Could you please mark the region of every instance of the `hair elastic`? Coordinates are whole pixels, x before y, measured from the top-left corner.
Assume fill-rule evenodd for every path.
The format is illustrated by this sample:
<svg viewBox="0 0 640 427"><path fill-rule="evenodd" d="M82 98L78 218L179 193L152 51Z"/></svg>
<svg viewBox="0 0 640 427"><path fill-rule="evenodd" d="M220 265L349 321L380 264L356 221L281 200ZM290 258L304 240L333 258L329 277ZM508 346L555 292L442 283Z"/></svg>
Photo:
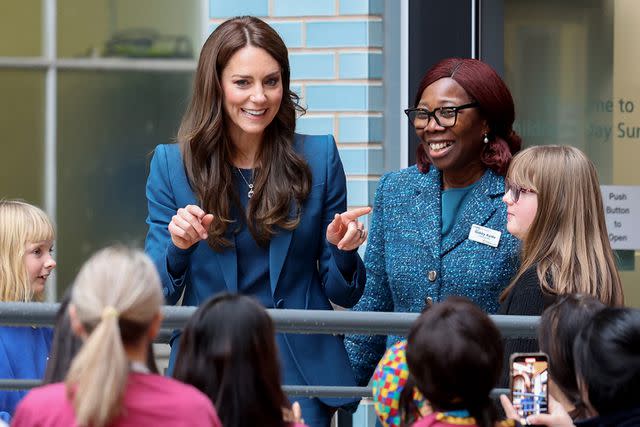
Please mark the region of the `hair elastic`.
<svg viewBox="0 0 640 427"><path fill-rule="evenodd" d="M112 317L118 318L119 316L119 312L112 306L107 306L103 309L101 318L104 320L107 318Z"/></svg>

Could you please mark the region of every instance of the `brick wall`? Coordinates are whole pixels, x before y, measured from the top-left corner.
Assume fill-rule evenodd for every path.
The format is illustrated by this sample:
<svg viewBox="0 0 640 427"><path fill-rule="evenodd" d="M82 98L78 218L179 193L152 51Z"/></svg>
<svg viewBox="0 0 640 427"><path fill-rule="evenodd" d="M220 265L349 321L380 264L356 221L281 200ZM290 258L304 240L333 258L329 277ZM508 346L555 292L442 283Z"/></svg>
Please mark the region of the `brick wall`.
<svg viewBox="0 0 640 427"><path fill-rule="evenodd" d="M372 205L377 180L384 170L384 159L382 145L384 130L382 113L384 109L383 80L383 0L210 0L210 30L228 18L239 15L253 15L264 19L278 31L289 48L293 89L301 95L303 104L308 108L307 114L298 120L297 132L310 134L333 134L336 138L347 177L349 206Z"/></svg>

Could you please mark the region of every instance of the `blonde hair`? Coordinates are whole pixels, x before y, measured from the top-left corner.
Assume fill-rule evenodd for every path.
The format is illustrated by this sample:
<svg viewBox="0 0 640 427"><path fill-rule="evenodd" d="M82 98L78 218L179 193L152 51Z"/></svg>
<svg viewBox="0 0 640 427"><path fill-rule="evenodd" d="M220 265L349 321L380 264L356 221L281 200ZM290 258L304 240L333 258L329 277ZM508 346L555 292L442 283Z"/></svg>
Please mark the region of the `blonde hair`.
<svg viewBox="0 0 640 427"><path fill-rule="evenodd" d="M502 302L524 272L537 264L537 274L543 290L552 294L582 293L590 295L609 305L624 305L624 297L621 282L607 233L601 193L596 170L593 164L582 151L574 147L550 145L530 147L517 154L510 165L507 176L510 181L522 187L534 190L537 194L538 207L533 221L522 243L521 266L511 283L500 296Z"/></svg>
<svg viewBox="0 0 640 427"><path fill-rule="evenodd" d="M24 259L27 244L47 240L53 240L55 235L54 227L50 219L44 211L37 207L22 201L14 200L0 200L0 301L10 302L28 302L34 299L32 290Z"/></svg>
<svg viewBox="0 0 640 427"><path fill-rule="evenodd" d="M82 267L73 285L70 303L75 307L78 319L89 334L79 352L73 360L66 380L67 392L73 403L77 423L84 426L103 427L115 419L121 412L129 370L129 364L124 346L138 343L149 329L151 322L160 310L163 300L159 276L151 260L142 251L118 247L108 247L93 255Z"/></svg>

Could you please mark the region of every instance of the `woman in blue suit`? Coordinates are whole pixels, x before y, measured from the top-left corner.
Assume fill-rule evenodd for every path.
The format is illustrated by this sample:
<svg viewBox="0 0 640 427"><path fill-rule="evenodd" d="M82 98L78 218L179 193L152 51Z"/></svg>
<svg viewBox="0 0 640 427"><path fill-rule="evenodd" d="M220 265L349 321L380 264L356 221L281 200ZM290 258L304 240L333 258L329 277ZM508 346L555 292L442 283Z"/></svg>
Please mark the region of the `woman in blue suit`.
<svg viewBox="0 0 640 427"><path fill-rule="evenodd" d="M350 308L361 298L365 281L364 266L356 251L368 236L358 217L369 212L369 207L346 212L346 177L332 136L309 136L294 134L296 112L301 111L296 94L290 90L290 73L286 46L274 30L261 20L251 17L239 17L225 22L214 31L203 46L195 77L192 99L180 127L177 145L159 145L155 151L147 184L148 209L146 251L154 260L160 273L167 303L175 304L182 296L184 305L198 305L214 294L223 291L252 295L267 308L317 309L330 310L331 302ZM341 336L278 334L277 338L284 375L284 384L335 385L356 385ZM301 399L303 415L309 425L328 426L335 406L351 402L344 399ZM171 369L177 350L179 336L172 339Z"/></svg>
<svg viewBox="0 0 640 427"><path fill-rule="evenodd" d="M383 175L377 188L369 242L365 256L367 280L364 296L354 309L364 311L421 312L426 302L439 302L451 295L466 296L490 314L497 312L501 293L518 269L518 241L506 231L506 209L501 200L504 193L504 179L511 157L520 149L521 139L512 128L515 116L513 99L506 85L492 68L479 60L451 58L440 61L427 71L420 84L413 107L405 111L421 142L417 151L417 165ZM366 384L385 350L385 338L378 336L348 336L346 342L358 384ZM386 342L390 346L402 338L392 336Z"/></svg>

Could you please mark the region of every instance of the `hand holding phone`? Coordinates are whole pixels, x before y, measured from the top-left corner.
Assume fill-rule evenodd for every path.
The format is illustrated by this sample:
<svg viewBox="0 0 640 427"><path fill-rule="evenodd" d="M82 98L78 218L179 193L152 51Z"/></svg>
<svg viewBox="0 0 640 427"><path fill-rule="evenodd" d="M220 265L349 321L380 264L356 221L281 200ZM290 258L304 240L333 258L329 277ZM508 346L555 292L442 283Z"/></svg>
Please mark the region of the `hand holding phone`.
<svg viewBox="0 0 640 427"><path fill-rule="evenodd" d="M548 413L548 404L549 400L548 391L548 356L543 353L514 353L510 359L510 380L511 402L521 421L531 415L544 414Z"/></svg>

